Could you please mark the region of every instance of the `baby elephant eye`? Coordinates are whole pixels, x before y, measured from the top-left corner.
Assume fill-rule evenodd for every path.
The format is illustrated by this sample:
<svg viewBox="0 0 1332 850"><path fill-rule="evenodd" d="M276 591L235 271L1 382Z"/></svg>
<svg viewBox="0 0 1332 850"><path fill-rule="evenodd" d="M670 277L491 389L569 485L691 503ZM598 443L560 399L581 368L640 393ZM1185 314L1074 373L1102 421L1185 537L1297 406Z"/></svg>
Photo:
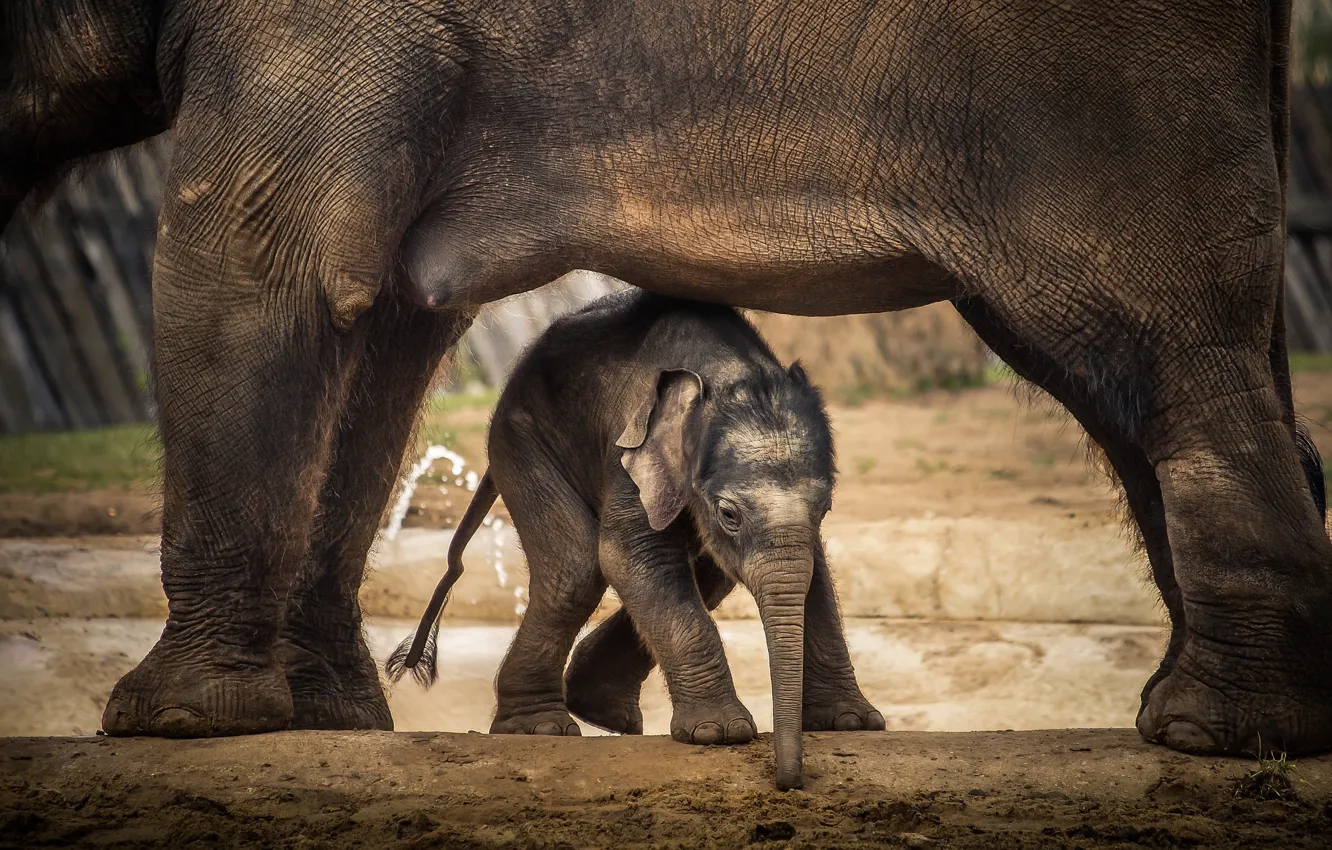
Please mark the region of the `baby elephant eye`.
<svg viewBox="0 0 1332 850"><path fill-rule="evenodd" d="M717 512L721 523L728 532L734 533L739 531L741 522L741 517L739 512L735 505L729 501L724 499L717 502Z"/></svg>

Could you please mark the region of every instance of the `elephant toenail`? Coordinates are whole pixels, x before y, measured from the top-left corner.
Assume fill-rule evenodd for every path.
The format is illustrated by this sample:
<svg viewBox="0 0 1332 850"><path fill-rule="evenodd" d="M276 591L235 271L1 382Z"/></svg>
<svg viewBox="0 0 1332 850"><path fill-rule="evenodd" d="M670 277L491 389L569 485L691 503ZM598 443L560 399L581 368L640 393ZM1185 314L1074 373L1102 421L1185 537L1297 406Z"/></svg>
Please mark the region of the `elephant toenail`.
<svg viewBox="0 0 1332 850"><path fill-rule="evenodd" d="M748 720L742 718L733 720L727 725L726 738L727 742L732 743L745 743L752 740L754 736L754 731L752 726Z"/></svg>
<svg viewBox="0 0 1332 850"><path fill-rule="evenodd" d="M103 720L103 728L109 736L136 734L140 730L135 719L135 713L127 706L113 704L105 710Z"/></svg>
<svg viewBox="0 0 1332 850"><path fill-rule="evenodd" d="M545 721L535 725L531 734L540 735L547 735L552 736L561 735L563 731L561 725L553 721Z"/></svg>
<svg viewBox="0 0 1332 850"><path fill-rule="evenodd" d="M1188 752L1214 751L1218 748L1214 738L1201 727L1193 722L1182 720L1175 720L1168 724L1161 735L1161 739L1167 746Z"/></svg>
<svg viewBox="0 0 1332 850"><path fill-rule="evenodd" d="M864 729L872 731L884 731L886 728L886 722L884 717L878 710L871 710L867 716Z"/></svg>
<svg viewBox="0 0 1332 850"><path fill-rule="evenodd" d="M717 744L723 740L723 731L721 726L714 722L705 722L699 724L694 728L692 737L694 744L709 745Z"/></svg>
<svg viewBox="0 0 1332 850"><path fill-rule="evenodd" d="M209 725L201 714L187 708L179 707L167 707L161 709L154 714L150 724L156 734L166 737L196 737L207 733L205 727Z"/></svg>
<svg viewBox="0 0 1332 850"><path fill-rule="evenodd" d="M1158 740L1155 735L1152 721L1148 714L1148 709L1145 704L1140 710L1136 719L1135 724L1137 730L1142 737L1150 741Z"/></svg>
<svg viewBox="0 0 1332 850"><path fill-rule="evenodd" d="M837 731L853 731L862 729L862 722L858 715L851 713L845 713L838 716L834 721L833 728Z"/></svg>
<svg viewBox="0 0 1332 850"><path fill-rule="evenodd" d="M566 736L581 736L581 728L575 723L570 723L565 727L564 734Z"/></svg>

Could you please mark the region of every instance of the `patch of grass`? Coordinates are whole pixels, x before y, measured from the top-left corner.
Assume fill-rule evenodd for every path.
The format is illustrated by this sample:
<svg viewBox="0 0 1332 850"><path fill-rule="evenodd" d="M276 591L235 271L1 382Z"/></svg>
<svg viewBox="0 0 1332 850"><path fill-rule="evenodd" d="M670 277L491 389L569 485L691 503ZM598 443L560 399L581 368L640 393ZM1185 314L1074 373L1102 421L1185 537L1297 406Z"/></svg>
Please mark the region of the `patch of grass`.
<svg viewBox="0 0 1332 850"><path fill-rule="evenodd" d="M1009 481L1018 479L1018 472L1008 469L1001 468L990 470L988 474L991 479Z"/></svg>
<svg viewBox="0 0 1332 850"><path fill-rule="evenodd" d="M852 407L860 406L873 399L876 395L874 388L867 383L858 384L839 387L834 394L837 399L843 406Z"/></svg>
<svg viewBox="0 0 1332 850"><path fill-rule="evenodd" d="M0 437L0 492L64 492L154 486L160 478L161 445L155 428L149 425L131 425L79 431L45 432ZM421 451L428 442L445 445L470 455L482 455L487 421L475 413L463 417L455 414L471 411L484 412L494 407L499 392L489 389L443 395L429 401L417 438Z"/></svg>
<svg viewBox="0 0 1332 850"><path fill-rule="evenodd" d="M1031 457L1031 463L1042 468L1052 468L1055 463L1055 457L1053 453L1043 451L1034 453Z"/></svg>
<svg viewBox="0 0 1332 850"><path fill-rule="evenodd" d="M1285 800L1297 798L1297 794L1292 777L1295 765L1288 760L1286 752L1268 754L1269 756L1258 755L1256 768L1235 782L1234 797L1262 800Z"/></svg>
<svg viewBox="0 0 1332 850"><path fill-rule="evenodd" d="M915 393L923 393L933 390L958 391L980 387L988 385L986 374L984 370L976 373L963 373L947 375L940 378L919 378L914 387Z"/></svg>
<svg viewBox="0 0 1332 850"><path fill-rule="evenodd" d="M155 483L158 478L161 447L155 428L145 425L129 425L90 430L37 433L0 437L0 492L59 492L131 487Z"/></svg>
<svg viewBox="0 0 1332 850"><path fill-rule="evenodd" d="M843 406L857 407L877 398L908 399L936 390L954 392L986 386L993 382L990 377L991 366L981 371L957 373L934 377L919 377L908 387L877 387L865 382L838 387L831 395Z"/></svg>
<svg viewBox="0 0 1332 850"><path fill-rule="evenodd" d="M482 387L477 389L461 392L442 394L431 399L427 405L426 414L437 413L446 413L464 410L491 409L495 406L499 396L499 391L492 388Z"/></svg>
<svg viewBox="0 0 1332 850"><path fill-rule="evenodd" d="M874 469L877 464L877 457L858 457L855 462L857 472L861 475L867 474Z"/></svg>
<svg viewBox="0 0 1332 850"><path fill-rule="evenodd" d="M918 458L915 465L918 470L927 475L931 475L945 471L949 468L946 461L929 461L923 458Z"/></svg>
<svg viewBox="0 0 1332 850"><path fill-rule="evenodd" d="M1289 352L1290 368L1292 372L1332 372L1332 353L1306 352Z"/></svg>

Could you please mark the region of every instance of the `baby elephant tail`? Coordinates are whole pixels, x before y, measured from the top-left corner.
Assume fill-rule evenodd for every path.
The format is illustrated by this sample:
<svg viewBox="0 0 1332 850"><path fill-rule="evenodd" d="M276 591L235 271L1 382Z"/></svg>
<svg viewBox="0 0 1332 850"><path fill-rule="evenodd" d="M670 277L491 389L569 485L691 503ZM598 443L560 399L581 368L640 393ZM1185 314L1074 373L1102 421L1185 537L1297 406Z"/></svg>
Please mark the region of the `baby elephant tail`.
<svg viewBox="0 0 1332 850"><path fill-rule="evenodd" d="M488 469L478 483L476 491L451 540L447 556L447 570L437 585L427 608L414 635L404 640L398 645L385 663L385 671L391 681L397 682L408 669L419 684L428 687L437 680L437 638L440 620L449 592L463 572L462 556L466 546L479 528L498 497L498 490Z"/></svg>

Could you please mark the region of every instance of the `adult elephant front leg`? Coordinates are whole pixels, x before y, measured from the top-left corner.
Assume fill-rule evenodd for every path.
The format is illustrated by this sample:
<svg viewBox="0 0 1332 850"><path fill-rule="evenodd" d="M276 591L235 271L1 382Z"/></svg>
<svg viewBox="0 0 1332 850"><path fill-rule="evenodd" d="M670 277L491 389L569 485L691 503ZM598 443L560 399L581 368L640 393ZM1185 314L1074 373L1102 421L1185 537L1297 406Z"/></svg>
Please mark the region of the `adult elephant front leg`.
<svg viewBox="0 0 1332 850"><path fill-rule="evenodd" d="M368 554L395 483L425 393L440 361L470 325L470 315L426 312L386 296L366 314L366 342L345 412L337 428L329 473L323 487L308 563L291 594L280 645L280 655L294 704L291 728L348 729L392 729L392 720L374 661L364 641L358 596Z"/></svg>
<svg viewBox="0 0 1332 850"><path fill-rule="evenodd" d="M292 697L275 649L291 586L309 550L317 499L327 471L334 429L364 345L364 332L356 318L373 300L387 240L367 239L368 226L342 227L336 212L358 208L339 194L351 181L333 187L302 185L266 162L290 161L277 141L263 139L257 126L219 133L217 123L185 117L178 125L177 145L154 269L155 369L164 457L162 575L170 616L156 646L114 687L102 723L109 734L189 737L252 733L287 728L292 716Z"/></svg>

